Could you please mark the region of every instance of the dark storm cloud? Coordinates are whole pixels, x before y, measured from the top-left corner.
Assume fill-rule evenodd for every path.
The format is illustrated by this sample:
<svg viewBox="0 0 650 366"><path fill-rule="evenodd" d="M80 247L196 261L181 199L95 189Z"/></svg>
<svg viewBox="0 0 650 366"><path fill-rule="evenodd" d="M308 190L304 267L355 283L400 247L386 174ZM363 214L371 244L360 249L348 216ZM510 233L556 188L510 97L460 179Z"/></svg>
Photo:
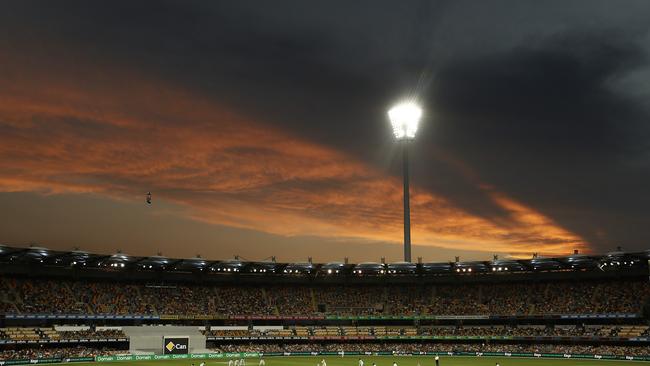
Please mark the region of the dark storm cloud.
<svg viewBox="0 0 650 366"><path fill-rule="evenodd" d="M517 46L511 51L483 58L456 61L439 71L435 84L434 109L441 114L441 119L454 118L453 122L443 122L441 128L454 128L457 139L464 139L472 145L489 143L496 147L510 148L527 147L541 148L552 157L584 151L602 155L635 153L645 145L646 137L637 133L645 127L646 111L635 101L610 90L611 84L622 74L628 73L646 61L646 55L640 47L624 38L605 33L585 34L567 33Z"/></svg>
<svg viewBox="0 0 650 366"><path fill-rule="evenodd" d="M646 64L648 55L633 36L614 32L564 33L522 44L509 51L482 58L458 60L441 69L435 82L433 105L440 117L435 140L469 163L484 180L555 219L562 225L586 238L600 250L612 249L614 243L623 243L638 249L650 241L643 228L650 218L643 208L650 204L650 195L641 187L650 185L650 163L647 159L650 131L648 110L634 97L616 92L613 87L620 78ZM645 156L646 160L636 164L629 163Z"/></svg>
<svg viewBox="0 0 650 366"><path fill-rule="evenodd" d="M417 186L448 199L467 212L495 222L507 221L509 212L489 194L493 190L507 194L541 212L595 245L597 251L609 249L614 243L639 249L650 241L645 229L650 219L643 209L649 205L648 113L636 90L621 89L620 79L647 67L648 3L641 1L615 7L608 1L498 1L480 2L410 1L324 2L284 1L262 2L183 2L179 1L105 2L67 1L56 7L35 0L3 3L0 19L5 36L1 41L16 50L48 61L54 71L89 64L101 68L134 68L156 78L183 85L300 137L337 148L398 176L399 161L385 114L386 107L404 95L417 94L425 108L426 117L414 146L413 181ZM306 188L303 182L278 183L277 190ZM253 156L264 152L249 150L236 153ZM84 81L84 67L79 67L78 79Z"/></svg>

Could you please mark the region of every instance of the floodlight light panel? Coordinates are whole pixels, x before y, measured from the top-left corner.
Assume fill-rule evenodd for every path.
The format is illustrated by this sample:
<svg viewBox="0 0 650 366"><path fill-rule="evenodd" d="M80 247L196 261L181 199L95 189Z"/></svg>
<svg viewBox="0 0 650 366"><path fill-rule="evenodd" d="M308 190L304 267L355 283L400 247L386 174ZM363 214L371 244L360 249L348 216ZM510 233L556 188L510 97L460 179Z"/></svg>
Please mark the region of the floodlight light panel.
<svg viewBox="0 0 650 366"><path fill-rule="evenodd" d="M418 127L419 121L422 115L422 109L413 102L406 102L398 105L389 110L388 114L392 125L394 135L398 139L411 139L415 137Z"/></svg>

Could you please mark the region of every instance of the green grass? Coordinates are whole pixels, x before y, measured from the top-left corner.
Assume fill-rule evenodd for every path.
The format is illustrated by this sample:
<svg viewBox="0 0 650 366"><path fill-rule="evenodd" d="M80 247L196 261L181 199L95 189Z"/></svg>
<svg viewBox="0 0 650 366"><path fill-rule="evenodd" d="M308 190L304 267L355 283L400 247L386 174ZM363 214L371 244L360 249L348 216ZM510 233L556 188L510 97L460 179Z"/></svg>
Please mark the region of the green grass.
<svg viewBox="0 0 650 366"><path fill-rule="evenodd" d="M608 366L628 365L644 361L606 360L570 359L552 359L481 357L441 357L440 366L494 366L497 361L502 366L524 365L529 366L596 366L600 364ZM324 358L328 366L358 366L358 356L347 356L343 358L334 356L318 357L294 356L292 357L271 357L265 358L266 366L316 366ZM372 366L373 361L378 366L392 366L393 361L397 362L399 366L417 366L418 362L422 366L435 366L433 356L367 356L362 358L366 366ZM189 366L193 363L196 366L200 364L201 360L183 359L185 360L139 361L109 362L97 363L75 363L70 365L89 365L97 366L102 365L109 366L113 364L118 365L155 366ZM227 360L222 359L218 360L205 360L207 366L227 366ZM260 360L256 358L248 358L245 366L258 366Z"/></svg>

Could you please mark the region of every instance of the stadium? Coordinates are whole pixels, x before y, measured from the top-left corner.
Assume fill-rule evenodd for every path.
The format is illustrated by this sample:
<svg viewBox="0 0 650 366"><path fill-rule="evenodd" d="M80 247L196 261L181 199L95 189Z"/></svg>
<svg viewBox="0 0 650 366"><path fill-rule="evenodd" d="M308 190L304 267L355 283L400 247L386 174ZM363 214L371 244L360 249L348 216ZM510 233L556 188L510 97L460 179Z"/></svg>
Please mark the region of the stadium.
<svg viewBox="0 0 650 366"><path fill-rule="evenodd" d="M649 0L342 0L0 0L0 366L36 364L95 366L613 366L650 363L650 4Z"/></svg>
<svg viewBox="0 0 650 366"><path fill-rule="evenodd" d="M444 263L293 263L225 261L92 254L84 252L64 252L35 247L21 248L2 247L0 254L2 288L0 341L3 364L70 362L112 362L179 365L223 363L243 359L246 364L303 365L325 362L331 365L351 364L361 359L367 364L431 364L437 354L445 365L538 364L584 365L601 362L650 361L647 299L650 294L648 254L616 252L603 256L572 255L567 257Z"/></svg>

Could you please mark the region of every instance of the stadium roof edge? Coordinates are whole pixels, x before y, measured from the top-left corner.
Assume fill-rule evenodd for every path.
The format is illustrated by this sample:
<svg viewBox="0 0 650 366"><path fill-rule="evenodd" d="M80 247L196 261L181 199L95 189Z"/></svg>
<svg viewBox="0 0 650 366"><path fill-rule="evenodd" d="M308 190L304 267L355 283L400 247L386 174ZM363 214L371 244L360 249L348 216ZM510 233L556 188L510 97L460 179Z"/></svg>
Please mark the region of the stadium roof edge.
<svg viewBox="0 0 650 366"><path fill-rule="evenodd" d="M12 254L34 252L43 252L60 255L86 255L94 257L123 258L131 260L158 260L165 259L169 261L200 261L211 262L232 263L236 262L245 263L263 263L268 262L263 260L239 260L230 258L218 259L212 259L200 257L184 258L177 258L158 255L144 256L132 255L122 252L118 252L110 254L96 253L86 251L78 249L66 251L67 250L55 250L39 246L25 247L13 246L5 244L0 244L0 254ZM568 254L565 256L538 256L537 258L521 259L511 258L495 260L476 260L461 262L462 263L489 263L498 261L529 262L532 260L559 260L571 258L589 258L600 259L613 256L627 256L650 257L650 249L647 250L628 252L619 251L602 254ZM299 261L295 262L273 262L267 261L270 263L283 264L306 264L310 262ZM426 264L443 264L456 263L452 261L427 261ZM334 261L322 263L313 262L312 265L337 264L344 264L343 262ZM380 262L370 261L363 261L365 262L351 263L351 265L358 264L381 264ZM415 262L395 261L388 264L405 264L409 263L418 264Z"/></svg>

